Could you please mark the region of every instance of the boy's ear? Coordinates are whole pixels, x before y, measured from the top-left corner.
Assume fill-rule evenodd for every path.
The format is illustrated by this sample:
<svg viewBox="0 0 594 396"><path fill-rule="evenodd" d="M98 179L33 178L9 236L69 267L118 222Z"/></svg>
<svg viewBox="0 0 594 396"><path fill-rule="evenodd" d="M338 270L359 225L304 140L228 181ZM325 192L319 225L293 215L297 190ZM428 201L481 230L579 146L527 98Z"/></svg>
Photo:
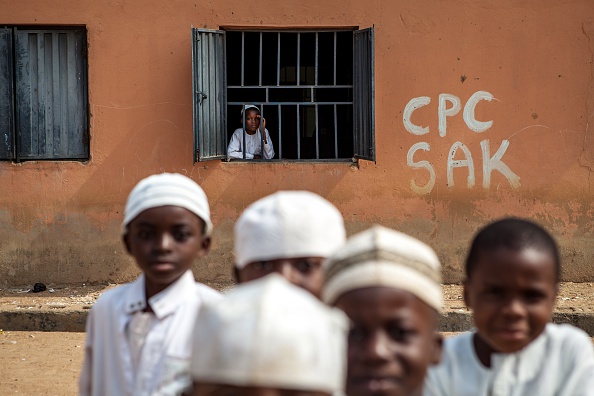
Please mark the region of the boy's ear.
<svg viewBox="0 0 594 396"><path fill-rule="evenodd" d="M207 254L210 250L212 239L210 236L203 236L201 243L201 250L199 254L199 257L201 257Z"/></svg>
<svg viewBox="0 0 594 396"><path fill-rule="evenodd" d="M122 236L122 240L126 249L126 250L130 255L131 253L129 238L129 234L127 233Z"/></svg>
<svg viewBox="0 0 594 396"><path fill-rule="evenodd" d="M239 271L237 267L234 263L233 268L233 274L235 278L235 280L237 284L241 283L240 280L239 275Z"/></svg>

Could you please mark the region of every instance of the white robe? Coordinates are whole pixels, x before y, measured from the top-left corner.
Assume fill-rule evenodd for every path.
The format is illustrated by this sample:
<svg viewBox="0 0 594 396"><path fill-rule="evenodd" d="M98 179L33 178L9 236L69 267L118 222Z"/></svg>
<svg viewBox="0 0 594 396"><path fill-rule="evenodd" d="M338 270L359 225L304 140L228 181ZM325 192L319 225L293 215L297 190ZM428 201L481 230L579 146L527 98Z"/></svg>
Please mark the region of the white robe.
<svg viewBox="0 0 594 396"><path fill-rule="evenodd" d="M271 159L274 157L275 153L269 133L266 128L265 131L267 142L264 146L263 155L261 150L262 143L260 130L258 129L254 135L249 135L246 131L245 138L245 144L247 149L245 151L245 159L253 159L255 155L262 155L262 159ZM227 150L227 157L243 159L243 128L237 128L234 132L230 140Z"/></svg>
<svg viewBox="0 0 594 396"><path fill-rule="evenodd" d="M549 323L541 335L521 351L509 354L493 354L491 358L492 368L483 367L475 352L473 342L474 333L467 333L445 340L443 361L429 370L425 383L424 396L594 396L594 348L588 335L581 330L570 325L560 325Z"/></svg>
<svg viewBox="0 0 594 396"><path fill-rule="evenodd" d="M177 395L191 382L189 371L193 334L197 330L194 326L199 309L203 303L222 299L222 295L209 287L195 282L192 272L188 270L177 281L161 292L150 298L149 302L154 312L154 319L134 363L134 346L130 345L129 328L130 322L138 311L142 311L146 306L144 274L134 282L106 291L97 301L89 314L87 321L84 363L79 381L79 395L116 395L120 396L131 395Z"/></svg>

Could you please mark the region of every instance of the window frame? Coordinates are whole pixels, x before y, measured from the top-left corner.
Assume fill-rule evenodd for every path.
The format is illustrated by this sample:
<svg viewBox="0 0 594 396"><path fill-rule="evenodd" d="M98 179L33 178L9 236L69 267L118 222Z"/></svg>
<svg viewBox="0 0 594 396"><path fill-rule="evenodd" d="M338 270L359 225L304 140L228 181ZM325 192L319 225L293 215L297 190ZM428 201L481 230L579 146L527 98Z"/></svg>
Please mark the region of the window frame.
<svg viewBox="0 0 594 396"><path fill-rule="evenodd" d="M1 32L11 37L1 46L7 50L0 52L9 70L9 79L3 80L8 89L0 99L0 116L9 118L8 125L3 127L11 139L3 139L0 155L0 160L16 162L31 161L87 161L90 157L90 134L88 92L88 75L87 30L85 26L52 26L2 25Z"/></svg>
<svg viewBox="0 0 594 396"><path fill-rule="evenodd" d="M359 30L355 28L315 29L270 29L228 28L217 30L192 28L192 73L193 81L194 147L194 162L222 159L229 161L227 154L228 139L226 126L227 120L227 75L226 32L261 32L266 33L305 32L314 33L318 32L353 31L353 88L352 118L353 126L353 153L351 158L323 158L291 159L283 158L263 161L302 162L349 162L361 159L375 161L375 123L374 119L375 109L374 84L374 27L365 29ZM201 52L196 49L196 38L201 34L216 34L222 36L222 48L216 52L217 59L208 58L204 61L198 56ZM214 96L203 98L205 84L200 76L204 76L208 74L213 62L218 62L216 68L222 72L222 78L215 78L217 89ZM215 112L221 116L219 120L214 119L204 120L204 100L214 101L215 106L221 105L223 109ZM368 44L362 50L356 52L356 36L362 38L357 40ZM356 89L355 84L356 75L363 89ZM365 54L369 59L356 59L358 53ZM212 146L205 142L222 142L222 145ZM355 92L360 94L355 104ZM217 132L218 136L213 135L213 129ZM233 161L246 161L240 158ZM206 129L205 125L214 126ZM364 65L365 69L357 70ZM218 82L223 81L222 87ZM262 104L253 102L257 105Z"/></svg>

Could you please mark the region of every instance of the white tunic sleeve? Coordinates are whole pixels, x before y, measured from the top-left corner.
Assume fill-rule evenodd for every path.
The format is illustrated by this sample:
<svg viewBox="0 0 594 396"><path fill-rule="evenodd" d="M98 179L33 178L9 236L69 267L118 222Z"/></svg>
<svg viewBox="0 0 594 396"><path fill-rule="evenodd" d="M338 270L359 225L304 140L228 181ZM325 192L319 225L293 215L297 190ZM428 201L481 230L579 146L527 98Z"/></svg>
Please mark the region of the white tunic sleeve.
<svg viewBox="0 0 594 396"><path fill-rule="evenodd" d="M243 159L242 143L243 133L243 129L240 128L235 130L232 136L227 149L227 153L228 157L233 158ZM253 154L246 152L245 159L253 159Z"/></svg>

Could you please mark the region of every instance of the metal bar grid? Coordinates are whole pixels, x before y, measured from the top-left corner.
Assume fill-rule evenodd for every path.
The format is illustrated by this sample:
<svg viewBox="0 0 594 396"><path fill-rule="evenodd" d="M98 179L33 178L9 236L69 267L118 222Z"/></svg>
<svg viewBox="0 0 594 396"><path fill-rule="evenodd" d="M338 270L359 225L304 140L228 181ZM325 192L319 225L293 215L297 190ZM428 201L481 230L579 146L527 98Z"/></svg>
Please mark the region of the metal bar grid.
<svg viewBox="0 0 594 396"><path fill-rule="evenodd" d="M281 85L281 32L259 31L251 31L259 33L259 53L258 86L245 86L245 32L241 32L241 44L242 48L241 65L241 86L233 85L227 86L228 90L240 88L246 89L261 88L265 89L265 103L260 103L261 117L264 118L263 111L265 105L272 105L277 107L278 119L278 157L282 159L283 154L282 139L282 112L283 106L296 106L297 146L297 159L301 161L301 139L303 123L302 110L303 105L313 105L315 109L315 143L316 161L320 156L320 150L319 105L333 105L334 131L334 159L338 159L338 105L353 105L353 100L347 101L316 101L315 88L354 89L356 84L337 84L337 53L338 49L337 42L337 30L332 30L333 36L332 83L319 85L319 54L320 48L319 35L320 31L302 31L296 32L297 36L295 85ZM315 40L314 84L301 84L301 33L315 33ZM277 38L276 43L277 50L276 63L276 85L263 84L263 33L276 34ZM299 89L309 89L310 99L305 101L270 101L270 90L278 88ZM243 109L247 102L229 101L227 105L241 105ZM245 159L245 115L244 113L243 142L243 155ZM262 134L261 139L262 151L264 148Z"/></svg>
<svg viewBox="0 0 594 396"><path fill-rule="evenodd" d="M231 89L244 88L272 88L293 89L316 88L353 88L353 85L346 85L302 85L298 86L270 85L246 86L229 85L227 88Z"/></svg>

